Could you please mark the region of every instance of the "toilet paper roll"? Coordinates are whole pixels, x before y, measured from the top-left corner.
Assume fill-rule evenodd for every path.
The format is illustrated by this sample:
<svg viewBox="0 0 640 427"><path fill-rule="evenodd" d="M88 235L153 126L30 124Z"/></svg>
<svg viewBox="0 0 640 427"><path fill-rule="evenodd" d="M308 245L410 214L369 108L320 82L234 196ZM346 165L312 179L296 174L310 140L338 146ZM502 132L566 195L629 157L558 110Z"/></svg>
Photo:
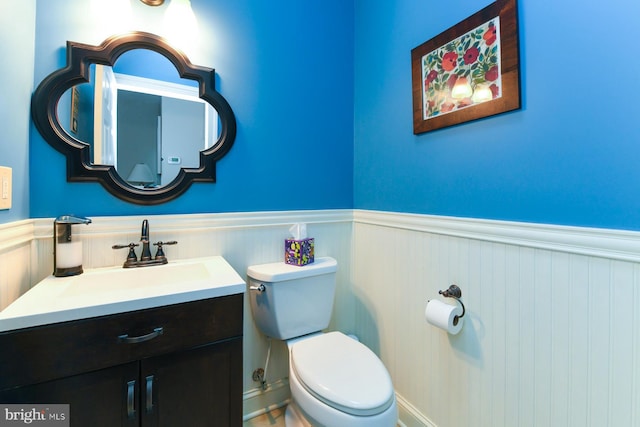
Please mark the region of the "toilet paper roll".
<svg viewBox="0 0 640 427"><path fill-rule="evenodd" d="M460 332L463 324L464 318L458 318L462 313L462 307L459 305L451 305L438 300L431 300L427 302L425 313L425 318L427 322L448 332L449 333L454 335Z"/></svg>
<svg viewBox="0 0 640 427"><path fill-rule="evenodd" d="M75 267L82 266L82 253L83 255L82 246L82 241L73 242L61 244L57 244L56 249L56 268L71 268Z"/></svg>

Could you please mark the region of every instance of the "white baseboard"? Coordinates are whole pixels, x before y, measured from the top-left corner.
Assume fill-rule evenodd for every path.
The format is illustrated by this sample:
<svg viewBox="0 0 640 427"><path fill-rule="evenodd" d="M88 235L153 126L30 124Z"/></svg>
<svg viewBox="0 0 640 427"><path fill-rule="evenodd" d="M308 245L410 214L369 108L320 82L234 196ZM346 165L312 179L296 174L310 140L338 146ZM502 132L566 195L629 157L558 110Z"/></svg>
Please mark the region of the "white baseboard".
<svg viewBox="0 0 640 427"><path fill-rule="evenodd" d="M398 421L398 426L403 427L437 427L437 426L400 395L396 392L396 398L398 409L399 420Z"/></svg>
<svg viewBox="0 0 640 427"><path fill-rule="evenodd" d="M252 389L243 393L243 421L251 419L269 412L284 406L288 404L290 399L290 393L289 384L286 379L281 379L277 381L269 384L266 390L259 388Z"/></svg>

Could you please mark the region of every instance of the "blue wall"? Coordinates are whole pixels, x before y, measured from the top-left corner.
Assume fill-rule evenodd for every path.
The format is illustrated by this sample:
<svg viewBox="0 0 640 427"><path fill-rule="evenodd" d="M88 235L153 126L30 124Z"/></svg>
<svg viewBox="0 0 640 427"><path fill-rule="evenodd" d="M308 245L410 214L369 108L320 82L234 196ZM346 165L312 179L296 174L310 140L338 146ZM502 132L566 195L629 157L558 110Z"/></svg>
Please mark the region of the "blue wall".
<svg viewBox="0 0 640 427"><path fill-rule="evenodd" d="M25 93L33 86L24 82L29 73L27 57L22 72L2 76L3 93L8 93L12 104L2 102L9 129L0 139L0 163L14 166L14 210L0 212L0 223L17 218L52 216L67 212L89 215L109 215L302 209L352 208L639 230L640 226L640 156L637 126L640 58L634 46L636 19L640 14L640 4L634 0L614 0L608 3L571 0L550 8L542 2L519 0L522 110L415 136L412 132L410 50L490 3L486 0L454 0L444 3L411 0L297 1L293 0L213 2L193 0L204 42L190 55L193 62L217 68L219 89L231 104L238 119L238 138L232 151L218 164L218 184L196 184L175 202L153 207L131 205L112 197L97 184L66 183L64 159L31 129L30 177L22 167L29 151L24 145ZM37 0L35 83L64 63L64 44L67 39L96 43L115 32L115 22L91 14L87 0ZM134 3L134 28L150 30L160 18L160 11ZM31 30L28 12L17 21L2 14L3 23L18 21L25 30ZM30 53L29 36L12 45L15 51ZM3 24L2 39L15 41L12 31ZM30 202L23 196L28 185ZM13 2L28 8L33 3Z"/></svg>
<svg viewBox="0 0 640 427"><path fill-rule="evenodd" d="M13 194L11 210L0 210L0 224L29 218L29 170L28 166L29 146L30 98L33 87L35 0L8 1L2 0L0 5L0 57L5 60L0 70L0 115L2 126L0 133L0 166L12 167Z"/></svg>
<svg viewBox="0 0 640 427"><path fill-rule="evenodd" d="M238 124L238 132L234 148L218 163L216 184L194 184L181 198L163 205L148 207L129 204L112 196L96 183L66 183L64 158L33 131L31 138L31 217L50 217L69 212L90 216L311 209L352 208L353 199L353 4L339 0L281 0L268 2L248 0L220 1L191 0L198 19L201 37L188 53L193 63L216 68L217 88L233 108ZM64 47L67 39L96 44L115 32L120 20L110 21L92 9L88 0L37 0L35 82L65 64ZM164 8L149 8L136 1L132 3L134 28L164 34L159 30Z"/></svg>
<svg viewBox="0 0 640 427"><path fill-rule="evenodd" d="M416 136L412 135L411 50L490 3L486 0L452 0L445 2L426 2L422 0L355 0L355 152L354 191L356 208L429 214L640 230L640 142L639 131L640 57L636 42L640 4L637 0L587 1L571 0L553 3L531 0L519 0L522 110Z"/></svg>

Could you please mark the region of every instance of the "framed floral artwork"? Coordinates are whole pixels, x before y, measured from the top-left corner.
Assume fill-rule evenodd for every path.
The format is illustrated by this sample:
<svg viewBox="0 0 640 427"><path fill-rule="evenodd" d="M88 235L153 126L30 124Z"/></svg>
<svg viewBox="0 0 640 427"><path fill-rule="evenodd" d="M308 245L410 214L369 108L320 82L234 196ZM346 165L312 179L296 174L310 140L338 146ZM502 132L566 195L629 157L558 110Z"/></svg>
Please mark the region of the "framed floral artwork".
<svg viewBox="0 0 640 427"><path fill-rule="evenodd" d="M425 132L513 110L520 108L519 61L516 0L498 0L483 9L411 51L412 66L413 114L414 135Z"/></svg>

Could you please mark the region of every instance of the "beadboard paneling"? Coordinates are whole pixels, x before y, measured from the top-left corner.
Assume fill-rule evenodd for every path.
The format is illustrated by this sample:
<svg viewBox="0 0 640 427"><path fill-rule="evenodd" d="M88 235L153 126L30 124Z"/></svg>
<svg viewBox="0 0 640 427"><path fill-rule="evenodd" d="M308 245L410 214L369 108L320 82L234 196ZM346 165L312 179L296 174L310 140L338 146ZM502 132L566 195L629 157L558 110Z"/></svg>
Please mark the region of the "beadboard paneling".
<svg viewBox="0 0 640 427"><path fill-rule="evenodd" d="M169 259L222 254L243 277L248 265L277 260L282 256L282 241L292 223L305 221L316 240L316 254L334 256L339 262L337 297L331 328L356 334L381 357L391 373L398 398L401 424L408 427L525 426L640 426L640 233L368 211L306 211L160 216L149 216L152 241L178 239L179 245L166 247ZM52 271L51 219L35 219L0 226L0 308ZM275 342L267 375L270 388L264 393L251 379L252 370L265 364L267 342L252 324L249 306L245 304L244 382L246 414L281 405L286 395L286 347ZM85 268L118 265L124 261L125 251L111 251L111 244L138 241L142 217L93 218L92 225L75 227L76 236L84 242ZM463 332L453 337L423 321L426 302L452 283L460 285L467 310Z"/></svg>
<svg viewBox="0 0 640 427"><path fill-rule="evenodd" d="M581 229L431 217L427 216L356 211L354 215L353 279L356 302L356 332L364 343L376 350L390 370L400 402L400 412L414 425L457 427L476 426L639 426L640 388L640 265L637 261L640 233ZM427 299L441 298L437 292L453 283L460 285L467 313L463 330L455 337L427 324L423 318ZM568 237L562 240L563 229Z"/></svg>
<svg viewBox="0 0 640 427"><path fill-rule="evenodd" d="M31 270L32 272L33 225L31 221L27 220L5 224L0 224L0 310L4 309L8 305L29 289L32 283Z"/></svg>

